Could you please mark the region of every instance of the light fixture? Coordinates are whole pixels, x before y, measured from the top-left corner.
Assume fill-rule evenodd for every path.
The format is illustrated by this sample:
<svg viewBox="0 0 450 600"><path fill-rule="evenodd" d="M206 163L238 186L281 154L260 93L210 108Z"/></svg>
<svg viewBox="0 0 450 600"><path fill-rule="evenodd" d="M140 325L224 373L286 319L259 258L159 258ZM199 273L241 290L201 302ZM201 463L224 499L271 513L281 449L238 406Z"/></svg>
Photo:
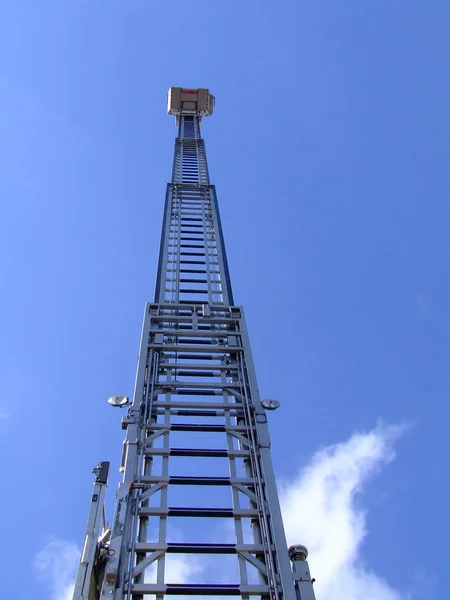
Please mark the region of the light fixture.
<svg viewBox="0 0 450 600"><path fill-rule="evenodd" d="M123 407L129 404L129 398L125 396L121 395L112 395L112 396L108 398L108 402L111 406L116 407Z"/></svg>
<svg viewBox="0 0 450 600"><path fill-rule="evenodd" d="M288 550L289 556L292 562L303 561L307 559L308 555L308 551L306 547L307 546L297 544L297 545L290 546Z"/></svg>
<svg viewBox="0 0 450 600"><path fill-rule="evenodd" d="M261 401L261 403L264 409L269 410L273 410L277 409L280 405L279 401L275 399L265 399Z"/></svg>

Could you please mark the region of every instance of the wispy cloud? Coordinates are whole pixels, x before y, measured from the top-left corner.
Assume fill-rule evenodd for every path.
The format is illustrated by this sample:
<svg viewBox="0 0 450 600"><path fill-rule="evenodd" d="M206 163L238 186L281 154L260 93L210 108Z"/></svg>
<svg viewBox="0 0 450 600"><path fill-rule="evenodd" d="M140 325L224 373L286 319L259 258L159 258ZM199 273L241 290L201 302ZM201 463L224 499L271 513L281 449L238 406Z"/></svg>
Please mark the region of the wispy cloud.
<svg viewBox="0 0 450 600"><path fill-rule="evenodd" d="M294 480L282 486L281 497L284 520L288 543L302 543L308 546L310 557L310 565L317 580L315 587L319 600L399 600L405 597L389 585L383 578L366 567L361 554L362 543L367 534L365 513L360 502L356 503L356 496L362 492L365 483L385 464L393 460L395 456L393 444L404 431L405 427L380 425L375 429L366 433L354 433L348 441L321 449Z"/></svg>
<svg viewBox="0 0 450 600"><path fill-rule="evenodd" d="M76 570L80 555L80 551L74 543L52 538L40 552L35 556L35 567L40 577L47 582L50 588L52 600L72 600Z"/></svg>

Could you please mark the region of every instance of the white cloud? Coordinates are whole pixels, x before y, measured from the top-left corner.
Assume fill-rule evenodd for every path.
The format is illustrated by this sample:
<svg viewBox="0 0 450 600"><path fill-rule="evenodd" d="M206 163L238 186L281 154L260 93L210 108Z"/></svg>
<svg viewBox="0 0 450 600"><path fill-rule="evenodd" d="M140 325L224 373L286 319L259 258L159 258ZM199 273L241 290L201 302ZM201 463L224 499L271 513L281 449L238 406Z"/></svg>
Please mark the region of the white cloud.
<svg viewBox="0 0 450 600"><path fill-rule="evenodd" d="M192 582L196 574L201 573L204 569L203 565L199 561L197 557L193 555L188 556L181 554L167 553L165 556L165 581L174 584ZM185 536L183 530L169 523L167 530L167 538L172 542L183 542ZM145 570L144 581L147 583L155 583L157 572L157 560Z"/></svg>
<svg viewBox="0 0 450 600"><path fill-rule="evenodd" d="M52 538L42 550L36 555L35 562L35 567L41 578L49 584L52 600L72 600L76 571L80 556L80 551L74 543Z"/></svg>
<svg viewBox="0 0 450 600"><path fill-rule="evenodd" d="M166 556L166 561L165 578L166 582L175 583L185 583L193 580L193 576L203 571L203 566L198 561L197 557L192 557L188 558L184 555L168 554Z"/></svg>
<svg viewBox="0 0 450 600"><path fill-rule="evenodd" d="M382 578L366 567L361 557L361 545L367 534L365 512L356 501L357 494L361 492L364 484L382 465L394 460L393 444L404 431L404 427L380 425L369 433L354 433L348 441L325 448L317 452L310 462L294 480L281 486L281 499L285 528L289 544L302 543L308 547L312 574L316 578L315 591L319 600L399 600L405 597L393 588Z"/></svg>

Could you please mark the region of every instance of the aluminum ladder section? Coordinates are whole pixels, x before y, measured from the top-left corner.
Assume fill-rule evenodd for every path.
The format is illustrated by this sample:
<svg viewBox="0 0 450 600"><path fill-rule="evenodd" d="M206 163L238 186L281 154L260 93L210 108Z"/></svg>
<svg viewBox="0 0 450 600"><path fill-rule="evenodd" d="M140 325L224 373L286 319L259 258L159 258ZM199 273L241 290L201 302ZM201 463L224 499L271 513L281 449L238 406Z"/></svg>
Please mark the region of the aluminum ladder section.
<svg viewBox="0 0 450 600"><path fill-rule="evenodd" d="M119 487L100 598L142 600L150 595L159 600L166 595L259 597L265 599L314 600L307 562L302 563L302 576L293 574L287 548L270 454L270 443L266 413L261 405L243 310L234 304L215 189L210 183L204 144L200 134L200 117L182 115L177 118L178 126L171 183L167 187L155 297L155 302L146 304L133 401L121 424L126 431L121 467L123 480ZM196 556L205 567L187 577L188 581L171 581L166 568L173 554L184 554L189 562ZM223 562L221 576L212 568L211 557ZM228 569L236 575L233 583L224 583ZM217 507L217 493L226 499Z"/></svg>

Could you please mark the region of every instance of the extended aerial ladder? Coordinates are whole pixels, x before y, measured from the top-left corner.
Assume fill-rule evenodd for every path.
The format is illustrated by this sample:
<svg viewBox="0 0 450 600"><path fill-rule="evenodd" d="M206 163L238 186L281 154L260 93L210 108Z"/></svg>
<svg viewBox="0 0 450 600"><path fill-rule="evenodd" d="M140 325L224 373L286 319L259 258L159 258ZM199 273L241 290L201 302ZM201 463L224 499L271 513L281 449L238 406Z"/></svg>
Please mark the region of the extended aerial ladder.
<svg viewBox="0 0 450 600"><path fill-rule="evenodd" d="M167 187L154 303L146 304L133 400L121 396L111 397L110 404L129 407L121 425L126 432L121 463L123 481L119 484L114 517L110 526L102 515L108 463L101 463L94 471L96 476L84 546L75 587L74 600L142 600L151 596L159 600L166 595L259 597L265 600L315 600L304 546L287 547L272 464L266 411L277 407L277 401L260 399L243 309L234 303L215 188L210 183L205 148L200 132L201 117L212 115L215 98L205 89L170 88L168 99L168 114L175 115L178 127L171 180ZM197 556L204 567L183 582L167 580L167 562L173 554L185 554L188 561ZM206 555L223 557L222 575L218 578ZM176 541L180 521L187 522L181 532L189 541ZM216 506L217 491L225 498L226 506ZM208 541L199 542L198 533L207 531ZM237 580L227 583L227 571L234 572ZM194 502L183 501L194 488ZM219 519L231 524L227 527L214 525ZM228 475L223 475L223 460L228 464ZM99 528L103 517L103 527L99 538ZM233 543L223 543L227 535ZM235 557L231 566L227 556Z"/></svg>

